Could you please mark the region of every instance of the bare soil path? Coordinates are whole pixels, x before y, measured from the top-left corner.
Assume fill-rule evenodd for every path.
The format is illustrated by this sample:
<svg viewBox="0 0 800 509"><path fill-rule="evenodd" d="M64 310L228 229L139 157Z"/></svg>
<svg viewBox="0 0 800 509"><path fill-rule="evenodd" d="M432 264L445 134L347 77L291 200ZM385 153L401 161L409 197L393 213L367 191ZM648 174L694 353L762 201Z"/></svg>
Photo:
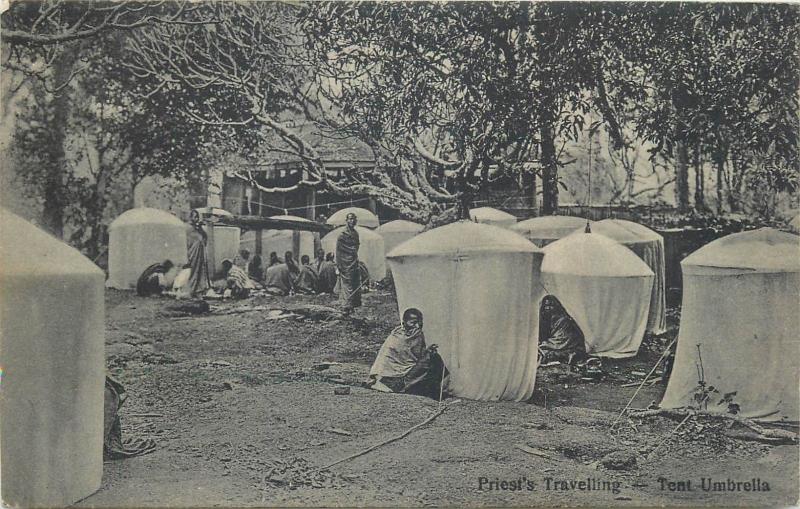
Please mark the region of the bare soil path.
<svg viewBox="0 0 800 509"><path fill-rule="evenodd" d="M170 316L163 311L173 300L138 298L127 292L107 291L107 356L111 372L127 387L129 397L122 411L123 434L153 437L159 443L156 452L138 458L106 462L102 489L77 505L84 507L245 506L530 505L784 505L798 502L798 448L738 440L717 432L687 433L662 446L648 461L643 457L675 427L676 422L660 418L638 424L625 420L618 433L609 433L609 427L636 387L619 387L642 377L632 373L650 370L664 341L651 341L636 358L605 365L610 376L599 382L586 382L563 366L541 369L532 403L461 401L448 407L434 422L399 441L318 474L308 472L389 438L426 419L437 407L437 402L420 397L379 393L359 387L382 341L399 320L395 301L388 292L367 293L364 306L349 321L327 316L284 316L287 311L311 305L336 306L331 297L259 297L243 302L213 303L210 315L190 317ZM704 491L702 478L767 483L770 491ZM633 406L642 407L661 398L662 384L643 389ZM692 491L669 491L668 481L681 482ZM351 386L349 395L334 395L334 387ZM323 369L322 361L339 363Z"/></svg>

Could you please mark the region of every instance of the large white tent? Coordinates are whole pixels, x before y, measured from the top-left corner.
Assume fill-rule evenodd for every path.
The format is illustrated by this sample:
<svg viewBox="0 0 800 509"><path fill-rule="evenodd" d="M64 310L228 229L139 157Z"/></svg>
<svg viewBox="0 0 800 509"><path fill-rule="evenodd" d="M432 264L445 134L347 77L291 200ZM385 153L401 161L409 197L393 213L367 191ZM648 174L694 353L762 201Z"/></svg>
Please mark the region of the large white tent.
<svg viewBox="0 0 800 509"><path fill-rule="evenodd" d="M505 228L511 227L517 222L517 218L511 214L491 207L480 207L469 210L470 219L475 222L484 224L488 224Z"/></svg>
<svg viewBox="0 0 800 509"><path fill-rule="evenodd" d="M544 247L550 243L560 239L586 226L587 220L579 217L554 215L552 216L544 216L528 219L520 222L511 227L512 230L522 235L535 244L540 247Z"/></svg>
<svg viewBox="0 0 800 509"><path fill-rule="evenodd" d="M124 289L134 288L138 278L149 265L169 259L178 267L187 262L186 225L172 214L158 209L142 207L129 210L117 217L109 226L109 275L106 285L113 288Z"/></svg>
<svg viewBox="0 0 800 509"><path fill-rule="evenodd" d="M724 393L736 392L732 401L739 405L741 415L752 418L799 421L800 376L800 236L768 228L733 234L714 241L682 260L683 288L682 315L674 366L661 406L667 408L691 406L701 372L706 384L715 387L719 392L708 403L708 410L726 412L728 405L717 405Z"/></svg>
<svg viewBox="0 0 800 509"><path fill-rule="evenodd" d="M530 304L532 300L538 302L543 297L539 279L540 249L520 236L500 227L463 221L426 231L389 252L388 260L394 279L400 313L411 307L420 309L424 316L424 328L427 344L439 344L439 351L450 373L450 388L455 395L478 400L525 400L532 397L537 367L539 310Z"/></svg>
<svg viewBox="0 0 800 509"><path fill-rule="evenodd" d="M383 237L384 241L384 249L387 254L398 245L412 238L424 230L424 225L405 220L395 220L386 223L378 227L375 231Z"/></svg>
<svg viewBox="0 0 800 509"><path fill-rule="evenodd" d="M648 316L647 330L655 334L661 334L666 331L665 264L664 241L662 236L645 226L630 221L617 219L606 219L590 225L591 231L608 237L629 248L648 265L655 274Z"/></svg>
<svg viewBox="0 0 800 509"><path fill-rule="evenodd" d="M386 264L384 250L384 240L380 235L369 229L358 226L356 226L356 230L359 234L360 244L358 254L359 260L365 264L369 272L370 278L374 281L381 281L386 275ZM344 227L339 227L325 235L322 239L321 244L326 253L330 252L335 253L338 238L344 230Z"/></svg>
<svg viewBox="0 0 800 509"><path fill-rule="evenodd" d="M8 211L0 210L0 351L2 355L2 394L0 398L0 464L2 468L0 487L3 502L10 507L67 507L100 488L103 465L103 418L105 365L103 272L79 252Z"/></svg>
<svg viewBox="0 0 800 509"><path fill-rule="evenodd" d="M261 230L261 257L267 262L266 256L271 252L276 252L282 259L286 251L291 251L298 261L302 255L307 255L312 259L314 258L315 234L309 231L298 231L287 229L279 230ZM248 250L252 253L256 253L256 231L248 231L241 235L240 247ZM277 215L270 218L303 222L311 222L308 219L296 216L286 215Z"/></svg>
<svg viewBox="0 0 800 509"><path fill-rule="evenodd" d="M354 213L357 218L357 225L368 228L376 228L380 225L379 218L373 213L367 209L356 207L349 207L336 212L329 217L326 222L331 225L338 226L344 226L346 223L346 216L350 213Z"/></svg>
<svg viewBox="0 0 800 509"><path fill-rule="evenodd" d="M585 339L587 354L616 358L635 356L645 333L654 274L647 265L630 250L615 241L599 234L578 232L567 236L547 246L542 265L542 281L548 293L556 297L582 330Z"/></svg>

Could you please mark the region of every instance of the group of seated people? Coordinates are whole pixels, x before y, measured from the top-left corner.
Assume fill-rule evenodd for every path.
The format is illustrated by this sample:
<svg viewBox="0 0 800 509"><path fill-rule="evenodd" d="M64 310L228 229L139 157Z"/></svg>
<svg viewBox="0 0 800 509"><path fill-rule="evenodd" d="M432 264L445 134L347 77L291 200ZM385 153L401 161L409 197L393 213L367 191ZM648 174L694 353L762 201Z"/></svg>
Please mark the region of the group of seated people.
<svg viewBox="0 0 800 509"><path fill-rule="evenodd" d="M299 265L295 260L293 253L287 250L282 260L275 252L270 253L269 261L265 268L259 255L250 256L249 250L243 249L234 260L227 258L222 261L222 279L209 283L210 291L204 297L219 296L239 299L249 297L253 290L262 289L271 295L282 296L297 294L311 295L325 293L335 293L338 279L333 253L325 254L324 250L318 249L313 264L308 255L301 256ZM170 293L181 299L191 296L189 281L192 275L192 266L189 262L179 269L173 280L167 276L175 266L170 259L147 267L140 276L137 285L137 293L141 296Z"/></svg>
<svg viewBox="0 0 800 509"><path fill-rule="evenodd" d="M246 250L241 250L239 258L243 265L247 267L248 276L271 295L283 296L295 294L302 294L309 295L323 293L333 293L337 282L337 275L332 253L325 254L324 250L318 249L313 264L308 255L301 255L299 266L291 251L285 252L283 260L279 258L276 252L271 252L265 271L260 256L256 255L250 261L249 254Z"/></svg>

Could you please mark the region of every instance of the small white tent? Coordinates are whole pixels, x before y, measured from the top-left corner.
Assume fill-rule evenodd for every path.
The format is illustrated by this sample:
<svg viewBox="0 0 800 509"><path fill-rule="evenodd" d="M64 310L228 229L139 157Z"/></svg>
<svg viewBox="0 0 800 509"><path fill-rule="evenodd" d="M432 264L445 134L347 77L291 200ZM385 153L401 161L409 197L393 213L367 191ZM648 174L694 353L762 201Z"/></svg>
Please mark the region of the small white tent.
<svg viewBox="0 0 800 509"><path fill-rule="evenodd" d="M314 256L315 234L309 231L298 231L286 229L280 230L261 230L261 256L263 261L268 263L268 256L270 252L276 252L279 257L283 259L285 251L291 251L298 262L302 255L308 255L312 260ZM248 231L241 235L240 248L247 249L252 253L256 253L256 231ZM310 222L308 219L296 216L286 215L277 215L270 218L304 222Z"/></svg>
<svg viewBox="0 0 800 509"><path fill-rule="evenodd" d="M544 216L528 219L520 222L511 227L512 230L522 235L535 244L540 247L544 247L550 243L560 239L586 226L587 220L579 217L554 215L552 216Z"/></svg>
<svg viewBox="0 0 800 509"><path fill-rule="evenodd" d="M388 254L392 249L422 232L425 227L420 224L405 220L395 220L386 223L374 230L383 237L385 252Z"/></svg>
<svg viewBox="0 0 800 509"><path fill-rule="evenodd" d="M359 234L360 245L358 253L359 260L366 265L370 277L372 281L381 281L386 275L386 266L384 250L384 242L382 237L373 231L356 225L356 230ZM322 239L321 244L326 253L335 253L338 238L344 230L344 227L339 227L325 235Z"/></svg>
<svg viewBox="0 0 800 509"><path fill-rule="evenodd" d="M148 265L170 259L178 268L187 262L186 225L171 213L151 208L135 208L125 212L116 218L109 226L109 275L106 285L113 288L124 289L134 288L138 278Z"/></svg>
<svg viewBox="0 0 800 509"><path fill-rule="evenodd" d="M648 265L655 275L648 316L647 330L655 334L661 334L666 331L665 266L664 239L659 234L644 226L630 221L615 219L606 219L590 225L591 231L608 237L629 248Z"/></svg>
<svg viewBox="0 0 800 509"><path fill-rule="evenodd" d="M548 292L556 297L582 330L585 340L587 354L616 358L630 357L636 355L645 331L654 275L647 265L630 250L618 243L599 234L578 232L567 236L547 246L542 264L542 281Z"/></svg>
<svg viewBox="0 0 800 509"><path fill-rule="evenodd" d="M511 227L517 222L517 218L511 214L491 207L480 207L469 210L470 219L475 222L484 224L488 224L505 228Z"/></svg>
<svg viewBox="0 0 800 509"><path fill-rule="evenodd" d="M2 470L0 489L3 502L10 507L66 507L91 494L100 487L103 467L103 422L105 365L103 272L80 253L10 212L0 209L0 351L2 355L2 394L0 398L0 463Z"/></svg>
<svg viewBox="0 0 800 509"><path fill-rule="evenodd" d="M402 244L389 253L388 260L394 279L400 313L411 307L420 309L424 316L424 330L428 344L438 344L440 353L450 373L450 389L458 396L480 400L526 400L532 396L537 367L539 311L530 305L532 299L539 301L542 295L539 279L540 250L516 233L494 226L462 221L427 231Z"/></svg>
<svg viewBox="0 0 800 509"><path fill-rule="evenodd" d="M350 213L354 213L357 218L357 225L366 228L376 228L380 225L379 218L373 213L367 209L355 207L349 207L336 212L329 217L326 222L331 225L338 226L344 226L346 223L346 216Z"/></svg>
<svg viewBox="0 0 800 509"><path fill-rule="evenodd" d="M701 372L706 384L715 387L719 392L708 403L708 410L726 412L728 406L717 404L724 393L736 392L732 401L740 406L741 415L752 418L799 421L798 400L800 396L800 317L800 236L768 228L733 234L709 243L682 261L683 285L682 315L674 366L661 406L665 408L691 406Z"/></svg>
<svg viewBox="0 0 800 509"><path fill-rule="evenodd" d="M800 214L798 214L788 223L790 230L796 233L800 233Z"/></svg>

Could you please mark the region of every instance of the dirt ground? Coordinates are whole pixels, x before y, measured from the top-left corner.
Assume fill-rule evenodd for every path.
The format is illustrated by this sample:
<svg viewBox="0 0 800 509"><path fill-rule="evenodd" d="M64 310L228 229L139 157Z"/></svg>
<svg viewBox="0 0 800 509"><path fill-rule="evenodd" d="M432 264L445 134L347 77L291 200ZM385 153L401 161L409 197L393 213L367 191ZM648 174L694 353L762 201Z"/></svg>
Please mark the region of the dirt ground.
<svg viewBox="0 0 800 509"><path fill-rule="evenodd" d="M398 322L396 303L388 292L367 293L364 306L348 320L286 315L286 311L310 304L335 306L331 296L258 297L238 302L211 303L211 313L201 316L175 316L164 309L175 302L165 298L136 298L131 292L107 291L107 359L110 371L125 385L129 397L121 412L124 437L152 437L159 443L155 452L141 457L106 462L101 490L79 503L81 507L216 506L354 506L467 505L471 506L672 505L772 506L798 503L798 446L772 445L731 437L723 430L691 424L663 442L678 423L662 417L635 422L625 418L612 434L610 425L637 387L622 387L643 378L674 333L675 312L671 314L672 330L663 338L647 339L637 358L604 364L607 378L589 382L563 365L539 369L536 394L528 403L460 401L448 400L446 410L431 423L396 441L365 455L321 471L312 471L402 433L437 411L437 401L415 396L379 393L359 387L385 336ZM703 480L749 482L750 491L704 491ZM645 386L632 405L641 408L660 399L664 385ZM349 395L334 395L334 388L350 386ZM339 363L323 369L323 361Z"/></svg>

